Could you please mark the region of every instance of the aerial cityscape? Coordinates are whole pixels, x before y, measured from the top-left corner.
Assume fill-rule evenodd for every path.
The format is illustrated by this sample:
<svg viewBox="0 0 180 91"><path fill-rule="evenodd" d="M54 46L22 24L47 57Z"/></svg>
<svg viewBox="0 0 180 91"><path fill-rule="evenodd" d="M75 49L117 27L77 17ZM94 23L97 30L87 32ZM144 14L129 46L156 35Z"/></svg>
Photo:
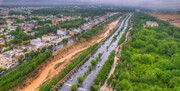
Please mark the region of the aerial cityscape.
<svg viewBox="0 0 180 91"><path fill-rule="evenodd" d="M83 0L0 0L0 91L180 91L180 0L132 0L87 0L89 1Z"/></svg>

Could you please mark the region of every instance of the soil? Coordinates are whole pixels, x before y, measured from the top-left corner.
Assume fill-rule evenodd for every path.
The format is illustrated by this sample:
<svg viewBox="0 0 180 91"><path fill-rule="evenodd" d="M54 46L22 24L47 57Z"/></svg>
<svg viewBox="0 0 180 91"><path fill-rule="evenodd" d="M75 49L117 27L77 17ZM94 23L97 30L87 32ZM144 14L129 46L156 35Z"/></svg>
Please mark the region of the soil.
<svg viewBox="0 0 180 91"><path fill-rule="evenodd" d="M151 13L149 14L157 18L168 22L175 26L180 27L180 13L161 13L153 12L155 13Z"/></svg>

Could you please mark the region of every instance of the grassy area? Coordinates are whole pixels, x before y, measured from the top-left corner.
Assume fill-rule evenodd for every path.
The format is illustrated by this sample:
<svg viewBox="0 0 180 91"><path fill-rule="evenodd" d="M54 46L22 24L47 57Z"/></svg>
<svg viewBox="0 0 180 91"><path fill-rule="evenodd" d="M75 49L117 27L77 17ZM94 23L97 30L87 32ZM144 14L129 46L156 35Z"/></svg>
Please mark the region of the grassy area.
<svg viewBox="0 0 180 91"><path fill-rule="evenodd" d="M6 91L14 87L15 86L19 85L24 80L28 73L32 72L35 68L36 69L37 66L47 60L52 54L51 52L47 52L45 53L44 53L40 55L32 60L25 63L24 63L16 68L12 70L12 71L7 74L0 77L0 91Z"/></svg>
<svg viewBox="0 0 180 91"><path fill-rule="evenodd" d="M157 19L148 15L141 13L136 13L133 18L134 25L134 29L131 32L132 36L132 40L128 41L123 48L123 53L120 58L121 61L118 64L114 73L111 78L108 82L116 91L123 91L127 90L140 91L152 90L153 91L179 91L180 89L180 66L179 68L180 62L180 29L165 22ZM146 23L146 21L156 21L161 26L157 27L142 27L144 26L142 25Z"/></svg>

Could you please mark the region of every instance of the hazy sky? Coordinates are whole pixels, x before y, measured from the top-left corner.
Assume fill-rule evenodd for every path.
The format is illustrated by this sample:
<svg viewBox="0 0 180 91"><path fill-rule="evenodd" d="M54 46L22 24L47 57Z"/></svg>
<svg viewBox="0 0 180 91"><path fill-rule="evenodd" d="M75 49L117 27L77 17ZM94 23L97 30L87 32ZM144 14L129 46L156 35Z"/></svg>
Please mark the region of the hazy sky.
<svg viewBox="0 0 180 91"><path fill-rule="evenodd" d="M41 3L42 5L42 3L47 4L59 4L68 2L69 3L79 2L92 4L96 3L97 4L106 4L117 5L132 6L148 7L155 8L173 8L175 9L180 8L180 0L0 0L1 5L2 4L6 3L7 5L7 3L14 4L37 4Z"/></svg>

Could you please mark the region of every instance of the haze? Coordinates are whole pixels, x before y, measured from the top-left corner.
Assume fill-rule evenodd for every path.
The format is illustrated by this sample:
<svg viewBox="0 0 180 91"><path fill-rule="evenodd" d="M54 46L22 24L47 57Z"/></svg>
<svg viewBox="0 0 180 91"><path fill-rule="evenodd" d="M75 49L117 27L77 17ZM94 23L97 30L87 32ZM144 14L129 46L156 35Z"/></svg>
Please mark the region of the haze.
<svg viewBox="0 0 180 91"><path fill-rule="evenodd" d="M57 4L70 3L74 4L73 3L79 4L81 3L85 4L83 3L90 4L102 4L113 5L130 6L142 7L151 8L156 8L173 9L179 9L180 7L180 0L0 0L0 4L2 5L3 4L15 4L13 5L22 4L43 4L41 3L46 4Z"/></svg>

